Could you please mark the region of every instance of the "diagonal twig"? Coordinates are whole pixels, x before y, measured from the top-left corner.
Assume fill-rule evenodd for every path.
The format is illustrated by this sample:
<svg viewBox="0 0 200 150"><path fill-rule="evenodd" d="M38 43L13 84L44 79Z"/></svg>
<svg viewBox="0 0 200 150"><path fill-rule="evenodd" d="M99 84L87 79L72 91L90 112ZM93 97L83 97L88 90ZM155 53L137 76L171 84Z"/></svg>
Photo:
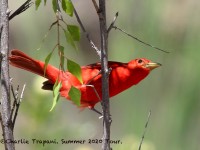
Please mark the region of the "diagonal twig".
<svg viewBox="0 0 200 150"><path fill-rule="evenodd" d="M144 44L145 45L153 48L166 53L170 53L169 52L159 48L147 43L148 42L145 42L141 40L136 37L135 37L132 35L128 33L120 28L116 27L118 26L113 26L113 28L118 30L122 32L132 38Z"/></svg>
<svg viewBox="0 0 200 150"><path fill-rule="evenodd" d="M99 8L96 2L96 0L92 0L94 6L97 13L99 12Z"/></svg>
<svg viewBox="0 0 200 150"><path fill-rule="evenodd" d="M88 34L78 14L74 6L74 13L76 17L77 21L79 24L82 30L86 35L86 37L88 40L91 46L96 52L100 59L101 59L101 51L99 50L91 39L89 33Z"/></svg>
<svg viewBox="0 0 200 150"><path fill-rule="evenodd" d="M119 13L118 11L115 15L115 16L109 27L107 31L109 34L110 31L113 27L117 18L119 14Z"/></svg>
<svg viewBox="0 0 200 150"><path fill-rule="evenodd" d="M12 109L10 119L11 117L12 123L12 130L14 131L15 124L19 109L21 102L23 98L24 93L26 85L27 84L24 84L21 92L20 97L18 97L19 93L19 87L18 85L17 89L15 93L13 89L11 85L11 88L13 94L14 100ZM13 115L14 113L14 117Z"/></svg>
<svg viewBox="0 0 200 150"><path fill-rule="evenodd" d="M12 84L11 85L11 90L14 100L13 105L11 110L10 119L12 122L12 117L17 103L18 99L19 90L19 86L18 84L17 88L15 92Z"/></svg>
<svg viewBox="0 0 200 150"><path fill-rule="evenodd" d="M147 130L148 125L151 114L151 110L150 109L147 119L144 130L141 140L139 145L138 150L142 150L141 149L143 142L145 134Z"/></svg>
<svg viewBox="0 0 200 150"><path fill-rule="evenodd" d="M54 21L56 22L53 22L49 28L49 29L44 36L40 44L39 43L39 48L38 46L37 50L40 50L43 44L48 36L48 35L50 32L53 26L58 23L58 20ZM57 45L56 44L56 46L57 46ZM54 49L55 49L55 48L54 47Z"/></svg>
<svg viewBox="0 0 200 150"><path fill-rule="evenodd" d="M11 20L11 19L25 11L32 6L33 2L30 1L32 0L28 0L23 4L13 13L11 13L13 14L9 16L9 20Z"/></svg>

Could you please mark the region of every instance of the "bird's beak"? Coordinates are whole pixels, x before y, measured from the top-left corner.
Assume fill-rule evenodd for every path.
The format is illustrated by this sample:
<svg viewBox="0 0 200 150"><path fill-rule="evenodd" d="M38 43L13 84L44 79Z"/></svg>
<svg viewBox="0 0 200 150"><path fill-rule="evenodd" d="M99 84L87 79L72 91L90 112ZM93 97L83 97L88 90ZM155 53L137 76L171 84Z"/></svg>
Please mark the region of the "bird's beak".
<svg viewBox="0 0 200 150"><path fill-rule="evenodd" d="M161 66L161 64L159 63L150 62L146 64L145 67L150 69L151 70L152 70Z"/></svg>

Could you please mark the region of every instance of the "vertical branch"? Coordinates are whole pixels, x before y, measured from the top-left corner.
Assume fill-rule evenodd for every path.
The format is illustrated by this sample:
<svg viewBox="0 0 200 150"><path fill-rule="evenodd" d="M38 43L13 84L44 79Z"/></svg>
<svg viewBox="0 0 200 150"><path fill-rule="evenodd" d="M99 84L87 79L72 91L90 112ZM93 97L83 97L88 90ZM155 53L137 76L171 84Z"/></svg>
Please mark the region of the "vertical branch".
<svg viewBox="0 0 200 150"><path fill-rule="evenodd" d="M0 0L0 11L1 9L0 16L0 21L1 25L0 26L2 26L1 39L0 47L1 51L0 53L2 57L1 64L1 120L4 141L11 140L15 139L13 138L12 123L10 119L11 108L10 95L10 88L9 69L8 64L9 42L8 44L9 38L9 21L8 0ZM14 150L15 148L13 143L9 142L5 142L5 149L8 150Z"/></svg>
<svg viewBox="0 0 200 150"><path fill-rule="evenodd" d="M109 144L110 138L110 129L111 121L110 114L109 95L109 76L108 61L107 57L108 43L108 36L106 20L106 5L105 0L99 0L99 12L98 10L99 18L100 27L101 41L101 57L102 75L102 101L103 117L103 141L102 150L110 150L110 142Z"/></svg>

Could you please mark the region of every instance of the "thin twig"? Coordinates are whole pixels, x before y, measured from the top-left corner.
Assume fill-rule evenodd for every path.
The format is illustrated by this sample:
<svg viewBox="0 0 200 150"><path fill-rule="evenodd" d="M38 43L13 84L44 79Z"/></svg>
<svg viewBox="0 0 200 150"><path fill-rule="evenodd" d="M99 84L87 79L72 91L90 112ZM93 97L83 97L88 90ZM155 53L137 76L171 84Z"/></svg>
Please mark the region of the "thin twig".
<svg viewBox="0 0 200 150"><path fill-rule="evenodd" d="M101 58L101 51L99 50L91 39L89 34L87 32L86 35L87 40L88 39L91 46L96 52L99 58L100 60Z"/></svg>
<svg viewBox="0 0 200 150"><path fill-rule="evenodd" d="M57 24L58 21L56 20L57 21L53 22L49 28L49 30L47 32L44 36L39 46L40 47L36 49L39 50L40 50L43 44L48 36L48 35L50 32L52 28L55 24Z"/></svg>
<svg viewBox="0 0 200 150"><path fill-rule="evenodd" d="M20 104L23 98L26 85L27 84L24 84L22 90L19 101L20 101Z"/></svg>
<svg viewBox="0 0 200 150"><path fill-rule="evenodd" d="M13 95L14 100L13 105L11 110L10 119L12 121L13 114L16 106L17 105L19 90L19 86L18 84L17 89L15 93L12 83L11 85L11 91Z"/></svg>
<svg viewBox="0 0 200 150"><path fill-rule="evenodd" d="M11 13L13 14L9 16L9 20L10 20L16 16L20 14L32 6L33 2L30 1L32 0L28 0L23 4L13 13Z"/></svg>
<svg viewBox="0 0 200 150"><path fill-rule="evenodd" d="M54 25L58 23L58 20L56 20L56 21L52 23L48 31L50 31Z"/></svg>
<svg viewBox="0 0 200 150"><path fill-rule="evenodd" d="M141 40L136 37L135 37L132 35L128 33L120 28L116 27L118 26L113 26L113 28L118 30L122 32L132 38L144 44L145 45L153 48L166 53L170 53L168 51L161 49L150 44L148 44L148 43Z"/></svg>
<svg viewBox="0 0 200 150"><path fill-rule="evenodd" d="M85 86L92 87L95 93L99 100L100 102L101 100L101 99L99 95L94 86L95 85L87 85Z"/></svg>
<svg viewBox="0 0 200 150"><path fill-rule="evenodd" d="M57 10L56 14L57 20L63 20L63 19L60 7L58 0L57 1ZM60 0L60 2L61 2L61 1Z"/></svg>
<svg viewBox="0 0 200 150"><path fill-rule="evenodd" d="M143 134L139 145L138 150L141 150L142 145L146 131L147 131L148 124L150 119L151 114L151 110L150 109L148 116L145 126Z"/></svg>
<svg viewBox="0 0 200 150"><path fill-rule="evenodd" d="M96 0L92 0L92 1L97 13L99 12L99 8L96 2Z"/></svg>
<svg viewBox="0 0 200 150"><path fill-rule="evenodd" d="M101 70L97 73L99 74L96 74L93 78L92 76L92 80L91 78L85 85L87 87L92 87L93 90L98 98L99 101L101 101L101 99L97 91L94 86L94 85L89 84L94 80L94 77L95 78L99 75L101 74ZM99 120L101 117L102 119L102 115L103 116L101 112L100 112L94 108L91 108L91 110L99 114L100 114Z"/></svg>
<svg viewBox="0 0 200 150"><path fill-rule="evenodd" d="M26 84L24 84L22 90L21 94L17 103L16 104L16 108L13 120L12 124L13 126L12 125L13 129L14 130L16 120L18 113L19 108L24 95L24 91L25 91Z"/></svg>
<svg viewBox="0 0 200 150"><path fill-rule="evenodd" d="M90 84L94 79L95 78L102 73L101 69L98 73L99 74L97 74L90 79L86 84L89 85L90 85Z"/></svg>
<svg viewBox="0 0 200 150"><path fill-rule="evenodd" d="M115 16L109 27L107 31L109 34L110 31L113 27L119 14L118 11L115 15Z"/></svg>
<svg viewBox="0 0 200 150"><path fill-rule="evenodd" d="M57 0L57 10L56 14L57 24L57 39L58 53L60 60L59 64L59 68L60 70L64 70L64 67L62 63L62 59L64 52L62 52L60 48L61 48L60 39L60 29L61 25L60 24L60 20L64 22L63 19L61 12L60 5L59 6L59 1Z"/></svg>
<svg viewBox="0 0 200 150"><path fill-rule="evenodd" d="M103 118L102 117L102 113L97 110L98 109L93 108L89 109L100 115L99 119Z"/></svg>
<svg viewBox="0 0 200 150"><path fill-rule="evenodd" d="M82 30L86 35L86 37L88 40L91 46L96 52L100 59L101 59L101 51L96 47L94 43L91 39L89 33L87 33L86 29L85 29L81 20L74 6L74 13L76 17L77 21L79 24Z"/></svg>

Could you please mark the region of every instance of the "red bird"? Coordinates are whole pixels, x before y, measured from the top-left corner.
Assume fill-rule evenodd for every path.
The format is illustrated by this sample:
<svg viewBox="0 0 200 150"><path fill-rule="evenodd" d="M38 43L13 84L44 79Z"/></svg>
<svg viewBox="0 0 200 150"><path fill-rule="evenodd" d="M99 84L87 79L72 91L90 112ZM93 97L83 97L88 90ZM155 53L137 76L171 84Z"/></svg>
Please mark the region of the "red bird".
<svg viewBox="0 0 200 150"><path fill-rule="evenodd" d="M81 91L81 107L88 107L91 109L93 109L96 103L100 101L102 97L102 88L101 84L102 80L101 79L102 75L100 73L101 67L100 63L96 63L81 67L81 69L83 84L73 75L67 71L65 72L58 69L51 65L47 65L46 71L44 76L44 69L45 63L41 61L33 59L22 52L15 49L11 51L11 55L9 58L11 65L34 73L44 77L49 79L43 83L42 89L47 90L52 90L55 83L58 78L62 85L60 91L60 95L64 97L69 100L70 100L68 93L72 85ZM110 97L114 96L120 93L134 85L138 84L142 80L149 74L151 70L160 66L161 64L153 62L145 58L138 59L134 59L127 63L118 62L110 61L108 62L108 66L111 70L109 77L109 93ZM90 86L87 85L94 85Z"/></svg>

